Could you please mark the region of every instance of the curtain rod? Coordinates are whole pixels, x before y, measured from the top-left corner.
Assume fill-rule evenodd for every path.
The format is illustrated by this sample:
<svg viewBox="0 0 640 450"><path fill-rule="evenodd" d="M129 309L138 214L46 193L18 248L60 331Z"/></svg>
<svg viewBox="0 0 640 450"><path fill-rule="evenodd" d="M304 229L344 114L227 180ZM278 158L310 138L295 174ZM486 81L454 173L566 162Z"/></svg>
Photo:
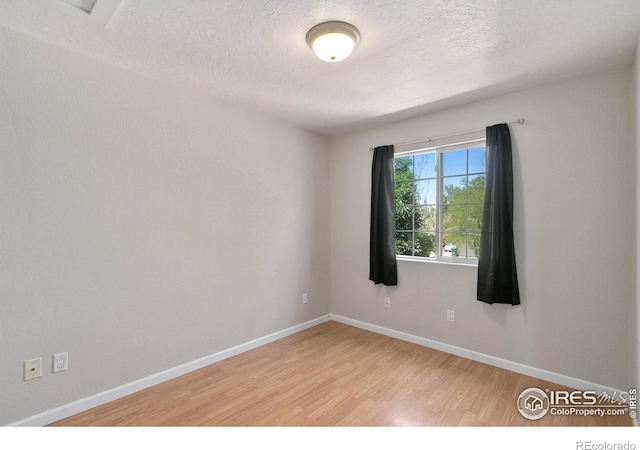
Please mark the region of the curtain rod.
<svg viewBox="0 0 640 450"><path fill-rule="evenodd" d="M477 132L485 130L485 128L479 128L477 129L469 130L460 132L443 135L431 137L426 138L417 140L404 142L393 145L398 146L406 145L423 142L430 142L433 140L440 139ZM521 118L514 121L507 122L507 124L525 124L525 119ZM374 150L374 147L370 147L369 150L372 151Z"/></svg>

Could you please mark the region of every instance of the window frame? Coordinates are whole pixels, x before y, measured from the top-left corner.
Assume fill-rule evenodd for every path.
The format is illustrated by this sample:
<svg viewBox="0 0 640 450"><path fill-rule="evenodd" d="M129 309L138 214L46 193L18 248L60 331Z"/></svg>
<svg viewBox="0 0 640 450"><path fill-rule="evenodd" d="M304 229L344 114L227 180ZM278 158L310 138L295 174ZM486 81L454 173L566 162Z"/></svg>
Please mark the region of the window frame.
<svg viewBox="0 0 640 450"><path fill-rule="evenodd" d="M444 176L442 172L443 156L446 153L463 150L469 150L482 147L486 150L486 137L472 139L435 146L423 147L405 151L397 151L394 155L394 176L395 174L395 159L429 153L435 153L436 193L436 218L435 241L436 257L431 257L395 254L397 259L402 260L437 263L454 264L469 266L478 266L478 258L442 256L442 245L443 237L446 233L443 229L443 212L444 182L446 178L460 176L470 177L484 174L486 183L486 164L484 172L469 172L469 153L467 153L466 172L462 175L456 175ZM467 206L465 210L468 218L468 205L478 204L477 202L469 203L468 196L463 204ZM412 229L412 248L415 248L415 234L418 230ZM414 197L412 205L413 219L415 221L415 210L417 206ZM464 234L467 238L468 246L468 235L478 235L479 233L469 232L468 227ZM394 193L396 187L394 182Z"/></svg>

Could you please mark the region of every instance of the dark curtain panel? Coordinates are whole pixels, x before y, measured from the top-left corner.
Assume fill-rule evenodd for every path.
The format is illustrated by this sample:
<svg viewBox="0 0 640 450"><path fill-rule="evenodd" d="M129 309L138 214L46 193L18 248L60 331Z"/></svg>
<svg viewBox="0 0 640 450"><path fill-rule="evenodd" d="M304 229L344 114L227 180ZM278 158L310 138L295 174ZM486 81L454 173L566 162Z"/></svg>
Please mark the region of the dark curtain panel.
<svg viewBox="0 0 640 450"><path fill-rule="evenodd" d="M397 285L397 269L395 251L395 202L394 179L394 147L392 145L378 147L374 149L372 168L371 208L370 237L370 270L369 279L376 284L382 283L386 285Z"/></svg>
<svg viewBox="0 0 640 450"><path fill-rule="evenodd" d="M511 140L508 124L499 124L486 128L486 184L478 266L477 300L491 304L500 303L515 305L520 304L520 300L515 258L513 228L513 181Z"/></svg>

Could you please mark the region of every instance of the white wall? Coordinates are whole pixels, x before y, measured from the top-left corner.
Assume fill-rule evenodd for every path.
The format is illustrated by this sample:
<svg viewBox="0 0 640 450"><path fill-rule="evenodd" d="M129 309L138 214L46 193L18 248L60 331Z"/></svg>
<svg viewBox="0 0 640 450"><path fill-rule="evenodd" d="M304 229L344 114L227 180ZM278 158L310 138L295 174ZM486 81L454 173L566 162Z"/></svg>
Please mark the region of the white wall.
<svg viewBox="0 0 640 450"><path fill-rule="evenodd" d="M342 136L331 142L331 312L347 317L614 388L627 389L631 380L628 373L629 337L627 315L635 292L635 207L635 151L630 141L632 102L632 71L627 67L534 88ZM397 287L376 286L368 280L368 256L371 154L368 147L414 140L522 118L528 120L525 125L511 125L514 153L516 251L522 306L488 305L475 300L476 267L400 260ZM455 309L456 323L446 322L446 309ZM383 296L392 297L392 309L383 309Z"/></svg>
<svg viewBox="0 0 640 450"><path fill-rule="evenodd" d="M32 415L329 313L329 164L328 139L283 123L182 90L6 30L0 30L0 193L0 368L0 425ZM22 382L22 360L43 356L43 378ZM69 351L69 371L51 374L52 353ZM309 304L301 305L302 292L309 292Z"/></svg>

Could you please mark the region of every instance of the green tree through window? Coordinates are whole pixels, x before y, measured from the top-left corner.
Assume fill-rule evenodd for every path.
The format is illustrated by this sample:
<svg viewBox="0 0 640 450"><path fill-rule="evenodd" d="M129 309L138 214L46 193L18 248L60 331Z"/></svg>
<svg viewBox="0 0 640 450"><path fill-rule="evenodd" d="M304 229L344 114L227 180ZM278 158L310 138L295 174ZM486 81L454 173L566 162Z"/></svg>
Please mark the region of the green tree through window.
<svg viewBox="0 0 640 450"><path fill-rule="evenodd" d="M458 149L447 151L433 151L395 158L396 249L398 255L435 258L444 257L454 257L467 260L476 260L479 253L480 236L485 186L484 160L485 154L484 146L470 149Z"/></svg>
<svg viewBox="0 0 640 450"><path fill-rule="evenodd" d="M464 178L462 186L458 186L451 184L444 186L444 197L448 203L443 205L443 244L452 244L459 248L464 248L467 244L472 253L469 254L476 257L479 255L481 225L485 186L485 175L478 175L473 177Z"/></svg>
<svg viewBox="0 0 640 450"><path fill-rule="evenodd" d="M395 192L396 214L396 253L401 255L429 257L434 255L435 247L435 206L426 205L427 199L421 194L414 169L415 162L413 157L395 158Z"/></svg>

